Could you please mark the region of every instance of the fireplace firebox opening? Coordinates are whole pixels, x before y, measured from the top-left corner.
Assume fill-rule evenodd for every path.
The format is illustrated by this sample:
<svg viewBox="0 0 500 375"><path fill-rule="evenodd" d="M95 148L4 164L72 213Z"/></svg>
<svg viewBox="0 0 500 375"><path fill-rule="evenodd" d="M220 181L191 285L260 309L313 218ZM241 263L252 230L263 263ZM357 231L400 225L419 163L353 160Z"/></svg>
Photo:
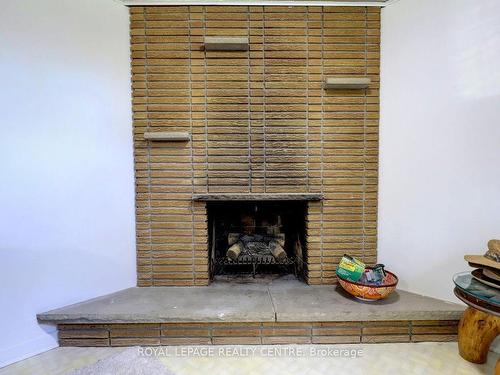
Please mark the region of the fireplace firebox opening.
<svg viewBox="0 0 500 375"><path fill-rule="evenodd" d="M250 274L254 277L258 274L292 274L301 279L305 279L307 250L305 231L306 225L307 203L303 201L234 201L232 202L207 202L209 242L209 253L210 275L211 279L218 275L246 275Z"/></svg>

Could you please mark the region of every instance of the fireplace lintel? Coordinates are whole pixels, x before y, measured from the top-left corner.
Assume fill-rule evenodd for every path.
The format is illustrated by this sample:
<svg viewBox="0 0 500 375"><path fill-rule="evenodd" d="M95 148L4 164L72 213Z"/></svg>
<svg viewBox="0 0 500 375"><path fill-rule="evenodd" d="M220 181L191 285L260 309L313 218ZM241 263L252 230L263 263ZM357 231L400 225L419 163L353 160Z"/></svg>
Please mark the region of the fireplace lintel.
<svg viewBox="0 0 500 375"><path fill-rule="evenodd" d="M204 194L193 194L193 200L198 201L319 201L323 199L323 194L317 193L228 193L206 193Z"/></svg>

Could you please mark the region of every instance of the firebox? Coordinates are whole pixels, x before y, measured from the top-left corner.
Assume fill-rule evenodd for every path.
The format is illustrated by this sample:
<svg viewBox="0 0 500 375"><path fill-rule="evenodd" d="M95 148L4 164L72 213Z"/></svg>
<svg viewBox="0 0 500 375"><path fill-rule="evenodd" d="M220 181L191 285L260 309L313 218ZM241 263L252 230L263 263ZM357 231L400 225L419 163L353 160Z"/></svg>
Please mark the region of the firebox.
<svg viewBox="0 0 500 375"><path fill-rule="evenodd" d="M299 278L304 278L304 265L306 264L307 248L305 232L307 205L304 201L234 201L230 202L207 202L209 241L209 261L211 278L220 275L250 275L254 277L258 274L292 274Z"/></svg>

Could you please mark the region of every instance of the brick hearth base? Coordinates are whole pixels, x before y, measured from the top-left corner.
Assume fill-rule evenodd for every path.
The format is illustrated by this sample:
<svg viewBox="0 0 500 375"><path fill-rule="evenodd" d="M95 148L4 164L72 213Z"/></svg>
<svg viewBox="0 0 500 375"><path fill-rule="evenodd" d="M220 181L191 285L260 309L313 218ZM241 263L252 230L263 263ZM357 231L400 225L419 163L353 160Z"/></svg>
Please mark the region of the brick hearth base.
<svg viewBox="0 0 500 375"><path fill-rule="evenodd" d="M369 303L359 302L339 289L328 286L309 286L296 280L284 278L267 283L240 284L220 281L206 287L175 287L131 288L84 302L39 314L38 321L56 325L59 331L60 346L124 346L147 345L289 344L310 344L456 341L457 325L464 310L464 306L398 290L385 300Z"/></svg>
<svg viewBox="0 0 500 375"><path fill-rule="evenodd" d="M312 344L420 342L456 341L458 320L429 320L427 321L384 321L362 322L306 322L274 323L270 322L254 323L200 323L92 324L59 324L59 342L61 346L133 346L178 345L271 344Z"/></svg>

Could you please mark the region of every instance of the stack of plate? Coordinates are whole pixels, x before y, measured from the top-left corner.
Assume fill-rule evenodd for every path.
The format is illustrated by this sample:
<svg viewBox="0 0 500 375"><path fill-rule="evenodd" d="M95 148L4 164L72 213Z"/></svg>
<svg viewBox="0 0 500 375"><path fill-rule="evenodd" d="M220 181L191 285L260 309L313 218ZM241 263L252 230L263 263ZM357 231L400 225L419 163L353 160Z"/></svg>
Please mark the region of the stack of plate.
<svg viewBox="0 0 500 375"><path fill-rule="evenodd" d="M500 289L500 272L496 272L492 270L484 268L478 268L471 272L472 277L476 279L478 281L488 286Z"/></svg>
<svg viewBox="0 0 500 375"><path fill-rule="evenodd" d="M498 288L489 286L475 279L470 272L464 272L454 275L453 280L455 284L454 292L457 297L468 305L482 311L500 316L500 289Z"/></svg>
<svg viewBox="0 0 500 375"><path fill-rule="evenodd" d="M500 290L500 240L490 240L488 243L488 250L484 256L478 255L467 255L464 257L471 267L478 268L471 272L472 277L483 284Z"/></svg>

